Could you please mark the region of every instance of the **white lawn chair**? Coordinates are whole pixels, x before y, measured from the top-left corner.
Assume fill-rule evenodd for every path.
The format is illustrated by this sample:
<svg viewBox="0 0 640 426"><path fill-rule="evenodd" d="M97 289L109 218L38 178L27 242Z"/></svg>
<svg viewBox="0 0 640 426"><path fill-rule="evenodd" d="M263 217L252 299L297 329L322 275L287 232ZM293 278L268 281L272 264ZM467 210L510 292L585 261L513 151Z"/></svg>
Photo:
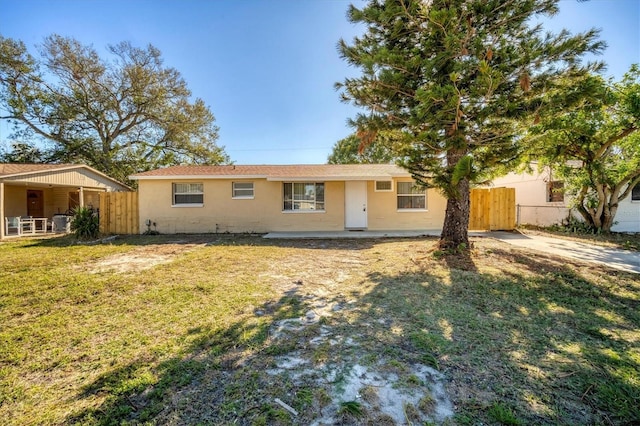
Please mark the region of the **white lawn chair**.
<svg viewBox="0 0 640 426"><path fill-rule="evenodd" d="M5 235L8 236L12 234L10 230L14 230L13 235L21 236L21 219L18 215L18 217L5 217Z"/></svg>

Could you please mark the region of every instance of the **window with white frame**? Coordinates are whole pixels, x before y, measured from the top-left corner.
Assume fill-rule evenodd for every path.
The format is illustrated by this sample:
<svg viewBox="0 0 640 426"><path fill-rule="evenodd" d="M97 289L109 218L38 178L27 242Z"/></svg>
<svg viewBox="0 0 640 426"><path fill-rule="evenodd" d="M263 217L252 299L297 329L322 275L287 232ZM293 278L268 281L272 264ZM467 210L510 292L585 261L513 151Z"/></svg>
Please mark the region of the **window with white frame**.
<svg viewBox="0 0 640 426"><path fill-rule="evenodd" d="M397 210L426 210L426 191L418 187L412 182L397 182Z"/></svg>
<svg viewBox="0 0 640 426"><path fill-rule="evenodd" d="M254 198L254 182L232 182L232 198L239 199L250 199Z"/></svg>
<svg viewBox="0 0 640 426"><path fill-rule="evenodd" d="M203 183L173 183L172 197L173 199L173 205L190 205L194 206L203 204Z"/></svg>
<svg viewBox="0 0 640 426"><path fill-rule="evenodd" d="M285 182L283 185L283 211L324 211L325 207L324 187L324 183L306 182Z"/></svg>
<svg viewBox="0 0 640 426"><path fill-rule="evenodd" d="M391 192L393 189L392 181L390 180L388 181L375 181L375 191L378 192Z"/></svg>
<svg viewBox="0 0 640 426"><path fill-rule="evenodd" d="M632 190L631 200L634 201L640 201L640 183L639 183L635 185Z"/></svg>
<svg viewBox="0 0 640 426"><path fill-rule="evenodd" d="M547 184L547 202L564 202L564 181L552 181Z"/></svg>

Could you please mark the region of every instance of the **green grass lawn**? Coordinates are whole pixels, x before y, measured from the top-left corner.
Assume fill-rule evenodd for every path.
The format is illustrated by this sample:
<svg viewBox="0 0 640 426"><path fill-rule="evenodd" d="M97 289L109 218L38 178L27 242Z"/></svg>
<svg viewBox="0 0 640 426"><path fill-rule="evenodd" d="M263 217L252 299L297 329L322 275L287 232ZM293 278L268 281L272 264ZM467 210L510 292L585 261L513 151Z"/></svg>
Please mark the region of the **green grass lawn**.
<svg viewBox="0 0 640 426"><path fill-rule="evenodd" d="M444 257L435 249L436 239L273 241L250 236L143 236L115 240L112 244L86 246L73 244L72 238L0 242L0 419L7 425L58 424L114 425L127 424L308 424L323 419L345 424L495 424L518 425L632 424L640 422L640 276L518 249L489 239L475 239L471 257ZM401 406L402 422L389 413L381 384L367 385L350 395L348 378L360 371L370 371L393 382L387 391L418 396ZM438 415L437 394L427 369L436 369L454 414ZM276 398L294 409L297 415L275 402Z"/></svg>

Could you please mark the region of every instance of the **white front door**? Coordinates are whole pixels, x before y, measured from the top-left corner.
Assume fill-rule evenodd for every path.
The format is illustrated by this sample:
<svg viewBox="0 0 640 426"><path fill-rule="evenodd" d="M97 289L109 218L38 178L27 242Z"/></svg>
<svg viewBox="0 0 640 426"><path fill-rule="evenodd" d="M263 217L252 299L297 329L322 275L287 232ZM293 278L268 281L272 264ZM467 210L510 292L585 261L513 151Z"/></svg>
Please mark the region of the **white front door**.
<svg viewBox="0 0 640 426"><path fill-rule="evenodd" d="M367 181L345 181L345 228L350 229L367 229Z"/></svg>

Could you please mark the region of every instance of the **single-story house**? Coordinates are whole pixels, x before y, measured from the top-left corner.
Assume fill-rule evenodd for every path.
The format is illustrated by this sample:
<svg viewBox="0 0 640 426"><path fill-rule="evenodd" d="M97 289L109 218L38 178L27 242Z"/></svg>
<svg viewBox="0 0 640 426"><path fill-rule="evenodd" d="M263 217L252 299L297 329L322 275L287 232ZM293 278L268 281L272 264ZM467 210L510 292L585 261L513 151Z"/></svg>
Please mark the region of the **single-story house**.
<svg viewBox="0 0 640 426"><path fill-rule="evenodd" d="M513 172L493 180L493 186L515 188L517 225L522 225L526 224L540 226L548 226L561 223L567 219L570 213L581 221L581 217L576 211L572 210L569 196L565 195L564 188L564 182L553 174L552 170L548 167L538 170L537 164L533 164L532 171L517 173ZM640 183L634 187L630 197L620 201L612 231L619 232L640 232Z"/></svg>
<svg viewBox="0 0 640 426"><path fill-rule="evenodd" d="M86 165L74 164L14 164L0 163L0 219L3 223L0 227L0 240L8 235L20 235L23 230L27 233L46 232L54 215L62 215L70 213L75 207L99 207L99 193L110 191L131 191L129 187Z"/></svg>
<svg viewBox="0 0 640 426"><path fill-rule="evenodd" d="M328 231L357 230L434 230L442 228L447 200L433 189L418 189L408 172L394 165L380 165L232 165L210 166L174 166L136 174L129 177L138 182L140 230L144 231L150 226L162 233L212 233Z"/></svg>

